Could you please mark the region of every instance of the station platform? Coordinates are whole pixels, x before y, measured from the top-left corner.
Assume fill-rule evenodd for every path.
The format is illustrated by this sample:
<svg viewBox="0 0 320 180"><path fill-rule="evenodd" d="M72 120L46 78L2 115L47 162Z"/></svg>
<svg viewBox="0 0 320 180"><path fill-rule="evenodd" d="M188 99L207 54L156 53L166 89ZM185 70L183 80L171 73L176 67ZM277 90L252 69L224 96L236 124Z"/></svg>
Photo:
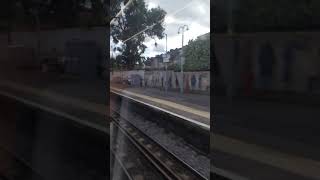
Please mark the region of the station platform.
<svg viewBox="0 0 320 180"><path fill-rule="evenodd" d="M169 92L171 91L166 92L162 90L154 88L146 88L128 87L115 84L111 84L110 91L114 91L141 101L152 105L158 107L162 108L170 112L177 114L181 116L190 118L196 121L198 121L207 125L210 125L210 96L206 95L194 94L182 94L178 92Z"/></svg>
<svg viewBox="0 0 320 180"><path fill-rule="evenodd" d="M306 108L302 106L289 104L285 106L279 104L254 101L250 102L235 101L231 106L222 99L216 98L214 103L217 113L214 118L215 123L212 128L211 147L212 158L216 169L221 169L226 173L234 174L251 179L262 179L261 175L271 173L277 174L280 179L320 179L320 158L318 154L320 149L317 144L319 135L317 131L317 126L320 115L317 107ZM0 76L0 93L17 98L24 102L42 108L46 108L68 116L82 123L90 123L108 130L107 123L108 102L106 90L108 86L103 80L89 81L77 80L72 77L51 75L51 74L28 73L16 74ZM188 94L181 94L177 92L166 92L156 89L149 89L118 86L112 85L110 90L115 91L184 116L210 124L210 97L206 95ZM244 164L251 166L250 171L245 171ZM285 128L290 129L290 133L280 130ZM275 179L266 175L264 179Z"/></svg>

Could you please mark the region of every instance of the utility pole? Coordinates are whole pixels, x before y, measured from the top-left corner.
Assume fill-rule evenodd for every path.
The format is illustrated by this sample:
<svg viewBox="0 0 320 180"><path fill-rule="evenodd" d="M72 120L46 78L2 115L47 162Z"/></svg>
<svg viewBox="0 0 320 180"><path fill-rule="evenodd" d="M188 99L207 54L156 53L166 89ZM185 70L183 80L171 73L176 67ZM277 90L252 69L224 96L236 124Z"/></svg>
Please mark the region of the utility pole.
<svg viewBox="0 0 320 180"><path fill-rule="evenodd" d="M183 94L184 90L183 92L184 87L183 68L183 64L182 60L183 50L184 36L184 32L189 30L189 27L186 25L182 25L184 26L180 26L178 29L178 34L180 34L181 32L182 36L182 46L181 50L182 52L180 60L180 64L181 76L181 84L180 93Z"/></svg>

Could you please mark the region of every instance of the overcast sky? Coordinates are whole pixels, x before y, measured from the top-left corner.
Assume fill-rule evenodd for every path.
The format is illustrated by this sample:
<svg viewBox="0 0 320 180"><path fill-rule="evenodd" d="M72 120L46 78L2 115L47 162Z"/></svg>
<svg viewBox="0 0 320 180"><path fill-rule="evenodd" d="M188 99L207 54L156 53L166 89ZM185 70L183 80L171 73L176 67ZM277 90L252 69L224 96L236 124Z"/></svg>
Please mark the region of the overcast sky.
<svg viewBox="0 0 320 180"><path fill-rule="evenodd" d="M165 33L168 34L168 50L181 47L181 41L182 39L181 34L178 34L178 27L185 24L189 26L189 31L185 31L184 45L186 45L190 39L194 39L198 36L210 32L210 0L145 0L148 5L148 8L151 8L159 6L167 12L167 15L165 21ZM152 39L147 39L145 43L148 47L144 54L147 57L151 57L165 52L165 38L161 39L162 40L157 40L158 45L156 48L154 45L155 41ZM184 7L185 5L186 7L174 15L170 15L180 9Z"/></svg>
<svg viewBox="0 0 320 180"><path fill-rule="evenodd" d="M189 25L189 31L185 31L184 45L186 45L190 39L194 39L198 36L210 32L210 0L144 0L149 8L153 8L159 6L167 12L164 26L165 28L165 32L168 36L168 51L171 49L180 48L182 39L181 34L178 34L178 30L179 26L185 25ZM147 57L152 57L158 54L161 54L165 52L165 38L160 40L156 39L158 46L156 47L154 46L155 40L150 38L147 38L144 44L148 47L143 55ZM178 13L172 14L178 11Z"/></svg>

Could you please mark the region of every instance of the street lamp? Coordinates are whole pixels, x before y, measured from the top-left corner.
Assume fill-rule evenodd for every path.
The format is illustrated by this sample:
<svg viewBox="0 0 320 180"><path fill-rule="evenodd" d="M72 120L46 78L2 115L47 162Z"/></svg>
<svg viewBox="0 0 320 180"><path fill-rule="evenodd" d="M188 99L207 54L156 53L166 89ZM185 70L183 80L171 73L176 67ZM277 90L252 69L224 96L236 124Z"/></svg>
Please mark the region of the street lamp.
<svg viewBox="0 0 320 180"><path fill-rule="evenodd" d="M165 65L165 91L167 94L167 88L168 84L167 79L167 63L168 63L166 60ZM166 38L166 51L165 52L166 58L168 58L167 55L167 35L165 32L164 34Z"/></svg>
<svg viewBox="0 0 320 180"><path fill-rule="evenodd" d="M182 54L183 56L183 48L184 36L184 32L189 30L189 27L186 25L182 25L184 26L180 26L178 29L178 34L180 34L181 32L182 36L182 49L181 47ZM183 66L182 57L181 55L180 61L181 75L182 79L181 84L180 92L183 93L184 84L183 81L184 81L183 76Z"/></svg>
<svg viewBox="0 0 320 180"><path fill-rule="evenodd" d="M166 38L166 54L167 52L167 34L165 32L164 34Z"/></svg>

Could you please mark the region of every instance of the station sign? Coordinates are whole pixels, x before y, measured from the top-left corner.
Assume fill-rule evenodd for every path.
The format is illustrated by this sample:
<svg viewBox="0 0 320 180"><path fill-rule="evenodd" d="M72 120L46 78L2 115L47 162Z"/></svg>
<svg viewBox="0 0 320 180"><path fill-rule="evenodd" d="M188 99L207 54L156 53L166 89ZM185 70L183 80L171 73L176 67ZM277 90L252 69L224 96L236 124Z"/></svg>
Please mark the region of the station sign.
<svg viewBox="0 0 320 180"><path fill-rule="evenodd" d="M163 57L163 61L164 63L168 63L170 58L170 55L169 54L165 54L161 57Z"/></svg>

